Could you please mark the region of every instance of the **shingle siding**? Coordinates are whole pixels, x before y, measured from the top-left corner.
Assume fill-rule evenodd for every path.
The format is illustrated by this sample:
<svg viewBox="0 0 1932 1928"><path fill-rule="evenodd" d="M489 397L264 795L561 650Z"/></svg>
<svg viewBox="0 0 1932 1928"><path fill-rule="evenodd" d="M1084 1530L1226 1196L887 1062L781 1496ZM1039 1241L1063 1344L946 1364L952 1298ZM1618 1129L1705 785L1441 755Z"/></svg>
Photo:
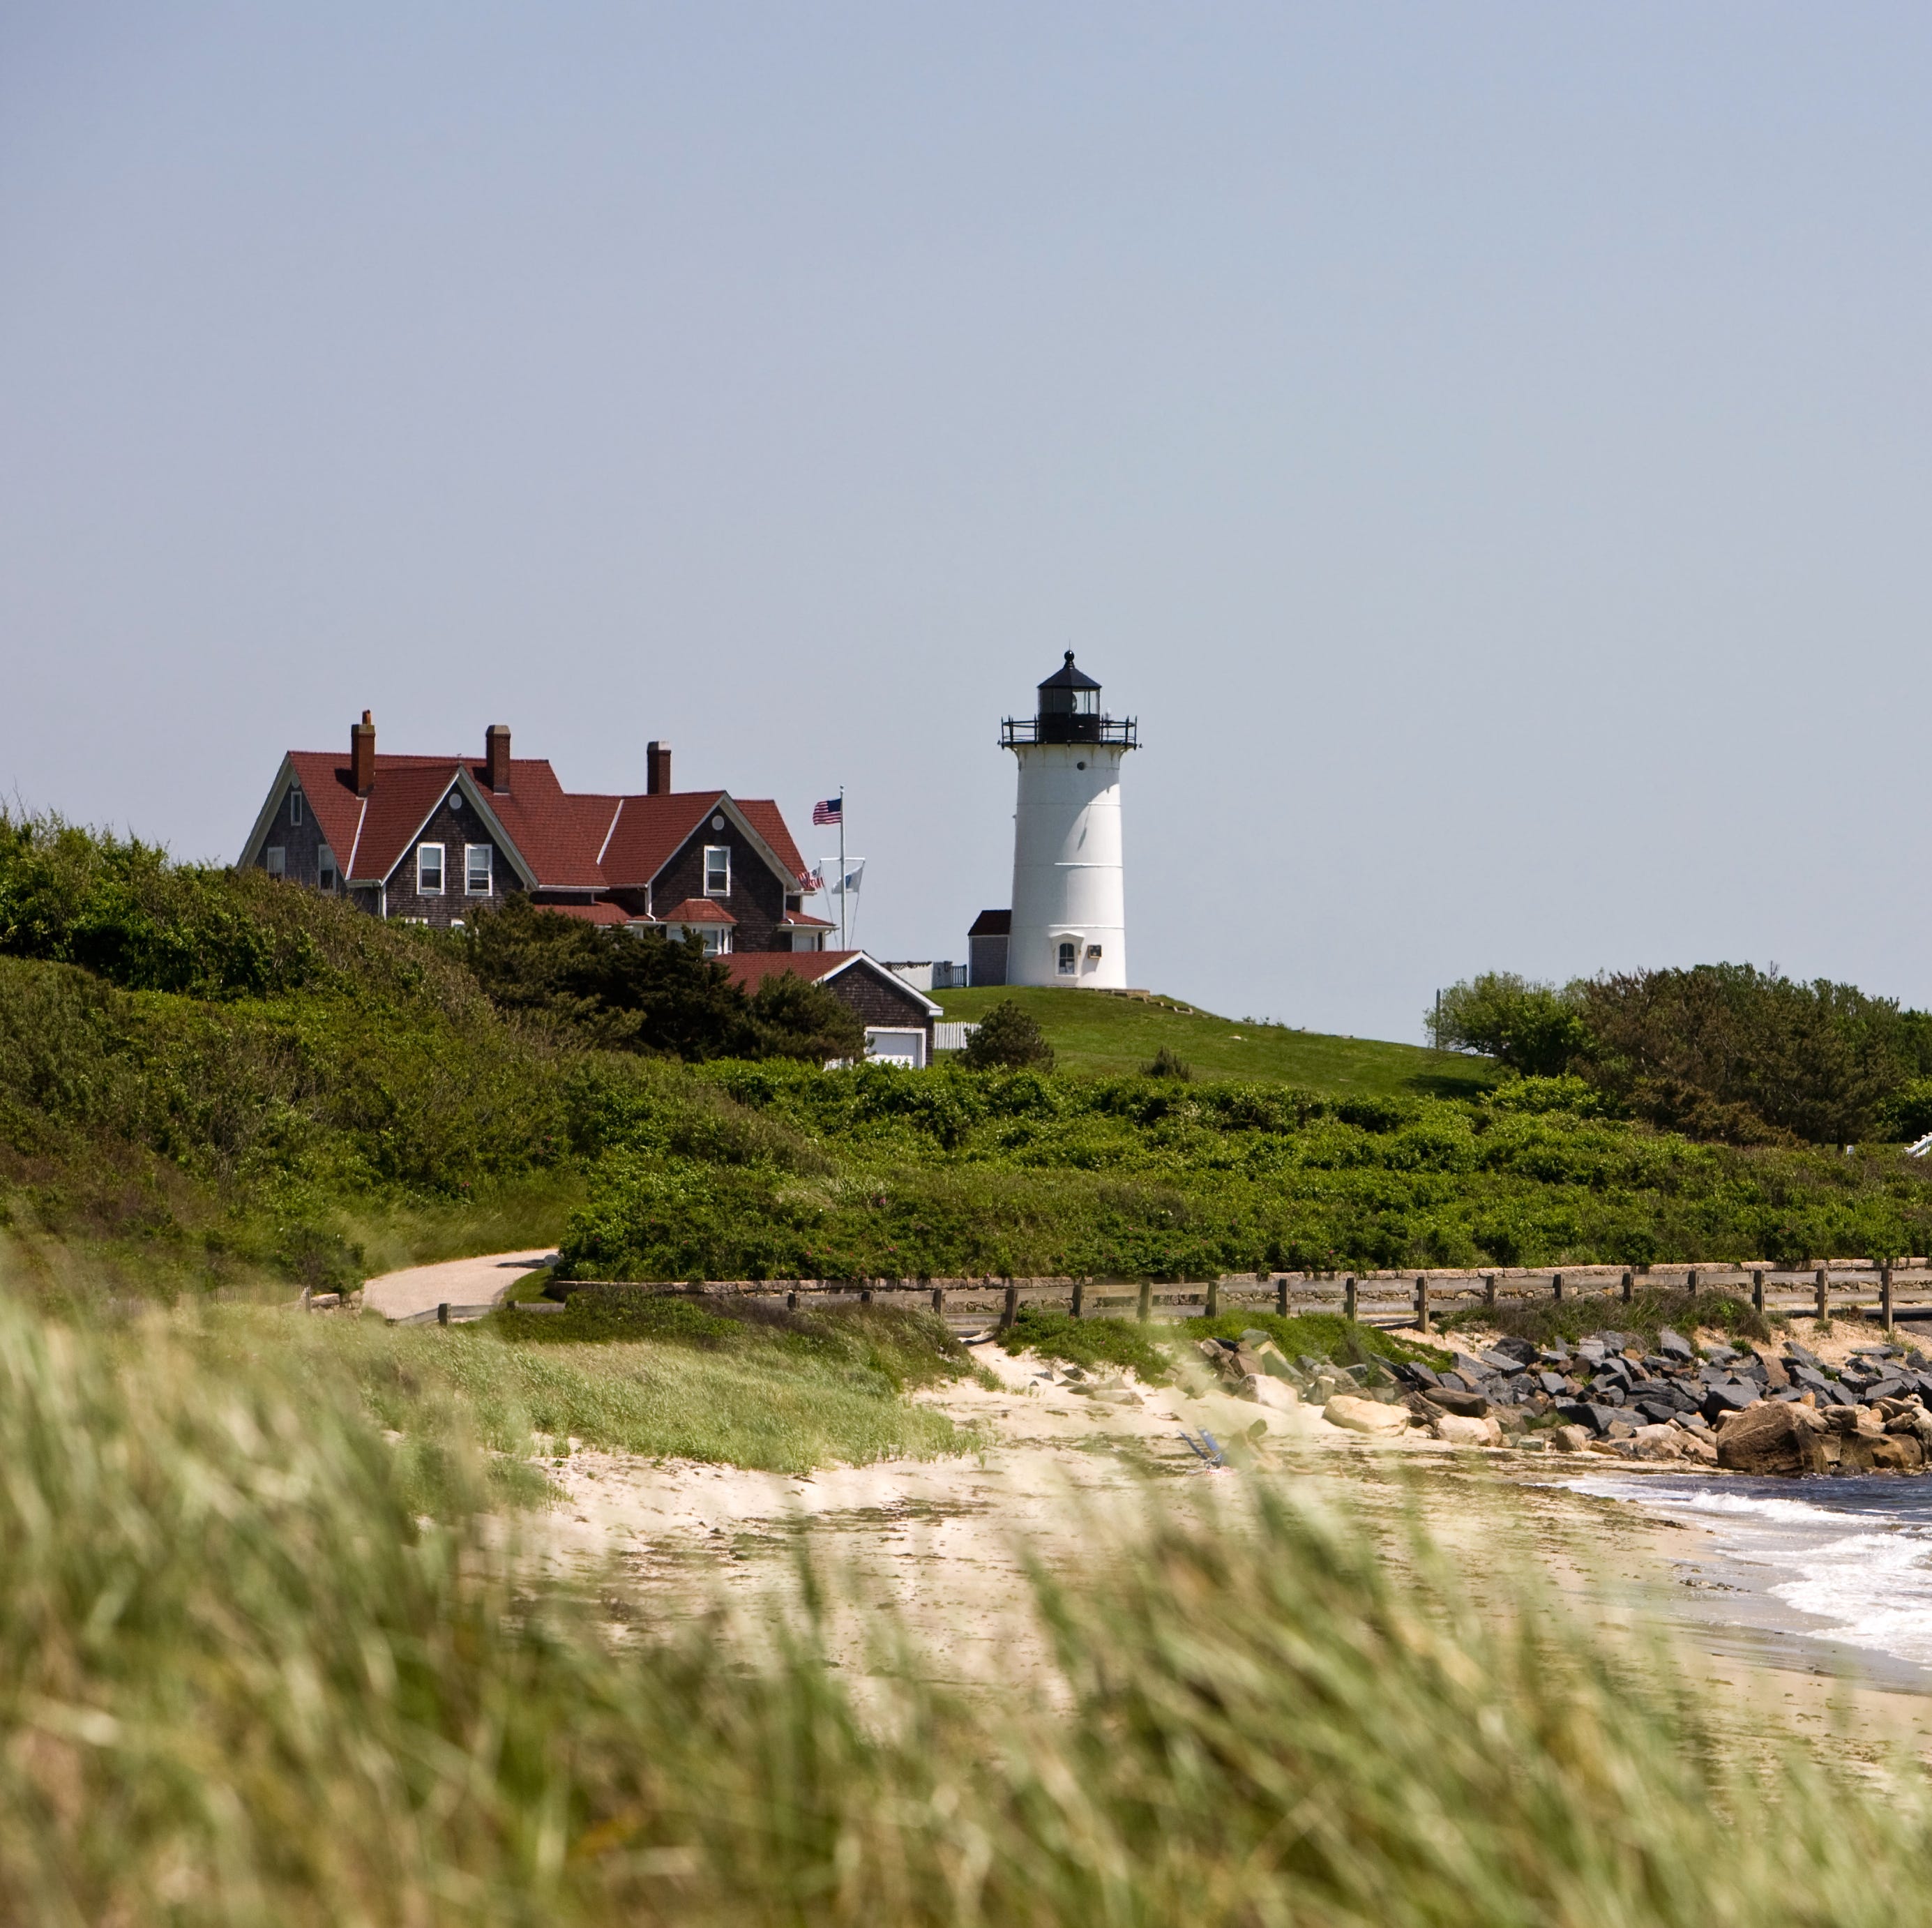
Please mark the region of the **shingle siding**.
<svg viewBox="0 0 1932 1928"><path fill-rule="evenodd" d="M785 906L786 886L728 815L722 813L723 829L714 830L708 816L653 880L652 893L656 914L661 917L686 899L704 897L704 853L706 845L726 845L731 850L730 888L729 895L716 899L737 921L730 938L734 950L766 951L790 946L788 934L783 947L776 941Z"/></svg>
<svg viewBox="0 0 1932 1928"><path fill-rule="evenodd" d="M520 887L517 872L508 855L484 830L476 810L467 803L452 809L447 794L418 835L411 839L386 881L386 908L389 917L418 920L445 928L490 904L500 905L506 896ZM444 889L440 895L425 895L418 892L416 854L418 845L440 842L444 847ZM492 889L489 896L466 894L464 848L470 844L488 844L492 850Z"/></svg>

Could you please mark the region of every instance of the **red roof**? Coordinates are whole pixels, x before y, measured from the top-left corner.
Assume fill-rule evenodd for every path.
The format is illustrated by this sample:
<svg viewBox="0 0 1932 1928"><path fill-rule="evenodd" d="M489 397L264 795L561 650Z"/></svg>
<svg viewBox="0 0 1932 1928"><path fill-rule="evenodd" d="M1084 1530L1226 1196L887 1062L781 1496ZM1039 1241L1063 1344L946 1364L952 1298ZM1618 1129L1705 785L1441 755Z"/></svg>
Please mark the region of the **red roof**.
<svg viewBox="0 0 1932 1928"><path fill-rule="evenodd" d="M813 952L733 952L718 958L733 980L748 992L755 992L769 978L788 974L812 981L819 980L865 954L857 950L822 950Z"/></svg>
<svg viewBox="0 0 1932 1928"><path fill-rule="evenodd" d="M666 925L712 923L735 926L738 920L716 900L699 898L685 899L674 908L660 914L658 921Z"/></svg>
<svg viewBox="0 0 1932 1928"><path fill-rule="evenodd" d="M836 927L831 922L802 912L788 911L777 921L781 926L809 929L828 929Z"/></svg>
<svg viewBox="0 0 1932 1928"><path fill-rule="evenodd" d="M634 919L620 906L614 903L601 902L591 903L541 903L536 907L545 912L584 921L598 926L616 926L643 920Z"/></svg>
<svg viewBox="0 0 1932 1928"><path fill-rule="evenodd" d="M566 792L548 759L512 758L506 791L489 790L487 762L479 758L376 755L374 785L366 798L356 796L349 761L336 752L290 752L288 761L346 878L360 885L386 880L393 872L445 794L466 775L471 796L493 833L498 829L539 890L644 890L710 815L734 811L770 852L794 890L806 867L776 803L770 799L736 799L723 791L621 795Z"/></svg>

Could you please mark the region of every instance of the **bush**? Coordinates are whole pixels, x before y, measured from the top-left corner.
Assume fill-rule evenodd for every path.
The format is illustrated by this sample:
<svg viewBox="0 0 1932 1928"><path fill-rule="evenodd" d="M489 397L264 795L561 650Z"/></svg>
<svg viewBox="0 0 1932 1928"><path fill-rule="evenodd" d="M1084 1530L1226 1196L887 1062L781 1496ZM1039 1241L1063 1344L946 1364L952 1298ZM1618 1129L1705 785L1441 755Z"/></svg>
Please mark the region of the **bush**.
<svg viewBox="0 0 1932 1928"><path fill-rule="evenodd" d="M970 1069L1030 1069L1046 1071L1052 1070L1055 1056L1035 1020L1014 1000L1002 1000L989 1010L970 1036L961 1055L962 1061Z"/></svg>
<svg viewBox="0 0 1932 1928"><path fill-rule="evenodd" d="M1552 985L1531 982L1511 972L1486 974L1448 988L1424 1021L1438 1049L1474 1051L1496 1059L1510 1068L1528 1075L1556 1077L1567 1071L1587 1040L1576 986L1560 990Z"/></svg>
<svg viewBox="0 0 1932 1928"><path fill-rule="evenodd" d="M1144 1068L1144 1076L1158 1079L1168 1079L1183 1083L1191 1082L1193 1074L1191 1067L1169 1045L1163 1044L1160 1047L1154 1060Z"/></svg>

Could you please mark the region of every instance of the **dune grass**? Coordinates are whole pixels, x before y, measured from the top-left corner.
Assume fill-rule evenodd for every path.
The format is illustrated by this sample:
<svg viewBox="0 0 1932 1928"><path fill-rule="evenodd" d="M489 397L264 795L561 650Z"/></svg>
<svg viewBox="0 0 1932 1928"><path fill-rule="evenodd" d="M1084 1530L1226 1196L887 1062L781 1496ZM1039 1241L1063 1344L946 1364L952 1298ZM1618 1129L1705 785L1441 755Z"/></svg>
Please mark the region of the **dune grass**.
<svg viewBox="0 0 1932 1928"><path fill-rule="evenodd" d="M878 1659L864 1686L829 1662L811 1587L798 1617L747 1646L704 1615L662 1625L614 1578L586 1595L538 1578L484 1518L485 1455L454 1426L441 1437L435 1503L338 1374L313 1371L316 1341L238 1362L166 1321L132 1344L0 1308L0 1918L40 1923L678 1924L1319 1923L1324 1928L1688 1928L1763 1921L1892 1924L1932 1866L1922 1775L1861 1770L1855 1783L1774 1738L1726 1746L1667 1652L1612 1647L1519 1563L1490 1563L1480 1606L1418 1530L1395 1546L1262 1491L1251 1524L1150 1517L1138 1539L1093 1539L1075 1586L1036 1581L1056 1678L994 1695L952 1693L882 1611ZM557 1353L443 1335L444 1359L556 1365Z"/></svg>
<svg viewBox="0 0 1932 1928"><path fill-rule="evenodd" d="M575 1446L796 1474L824 1465L940 1455L965 1449L971 1443L946 1417L902 1397L904 1383L968 1371L916 1335L838 1332L814 1347L750 1340L718 1347L688 1333L667 1332L657 1338L562 1341L544 1329L560 1320L508 1313L467 1326L387 1329L376 1323L219 1308L196 1328L208 1356L247 1373L273 1348L321 1380L334 1381L380 1425L418 1444L460 1434L506 1458L499 1467L512 1497L529 1497L519 1469L526 1455L566 1452ZM876 1329L908 1317L885 1311L868 1321ZM922 1375L911 1363L922 1351L928 1363Z"/></svg>
<svg viewBox="0 0 1932 1928"><path fill-rule="evenodd" d="M935 995L947 1021L976 1021L996 1003L1012 999L1035 1020L1054 1050L1058 1068L1076 1073L1116 1076L1141 1071L1164 1047L1184 1061L1197 1077L1238 1080L1337 1094L1470 1098L1478 1096L1500 1077L1499 1068L1486 1059L1396 1043L1350 1038L1216 1016L1170 998L1149 1002L1046 987L949 991Z"/></svg>

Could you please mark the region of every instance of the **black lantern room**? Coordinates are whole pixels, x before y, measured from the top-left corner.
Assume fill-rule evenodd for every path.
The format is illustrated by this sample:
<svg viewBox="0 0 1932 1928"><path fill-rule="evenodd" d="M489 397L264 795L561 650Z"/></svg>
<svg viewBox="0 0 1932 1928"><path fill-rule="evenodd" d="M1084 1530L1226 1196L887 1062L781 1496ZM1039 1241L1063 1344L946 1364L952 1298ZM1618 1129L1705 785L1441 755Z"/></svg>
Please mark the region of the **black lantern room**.
<svg viewBox="0 0 1932 1928"><path fill-rule="evenodd" d="M1002 746L1010 747L1024 743L1057 744L1108 743L1132 748L1136 745L1135 719L1115 719L1102 715L1100 683L1076 667L1072 650L1066 651L1063 665L1038 686L1037 713L1033 719L1007 719L1003 727Z"/></svg>

